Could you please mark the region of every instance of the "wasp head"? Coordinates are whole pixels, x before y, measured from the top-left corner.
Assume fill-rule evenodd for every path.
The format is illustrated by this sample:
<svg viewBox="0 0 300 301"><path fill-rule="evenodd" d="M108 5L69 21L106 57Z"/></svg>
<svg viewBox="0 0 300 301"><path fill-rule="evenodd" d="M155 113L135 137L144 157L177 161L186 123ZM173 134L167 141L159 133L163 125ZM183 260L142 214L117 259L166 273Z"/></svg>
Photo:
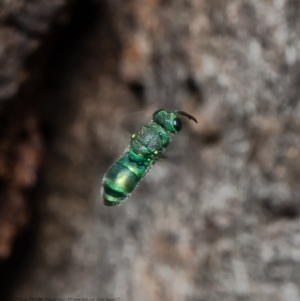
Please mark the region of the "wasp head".
<svg viewBox="0 0 300 301"><path fill-rule="evenodd" d="M181 111L169 111L162 109L161 109L154 112L153 117L153 121L160 125L168 131L172 133L176 133L180 131L182 127L182 123L180 117L179 119L179 115L180 115L184 116L197 123L197 120L192 116L185 112Z"/></svg>

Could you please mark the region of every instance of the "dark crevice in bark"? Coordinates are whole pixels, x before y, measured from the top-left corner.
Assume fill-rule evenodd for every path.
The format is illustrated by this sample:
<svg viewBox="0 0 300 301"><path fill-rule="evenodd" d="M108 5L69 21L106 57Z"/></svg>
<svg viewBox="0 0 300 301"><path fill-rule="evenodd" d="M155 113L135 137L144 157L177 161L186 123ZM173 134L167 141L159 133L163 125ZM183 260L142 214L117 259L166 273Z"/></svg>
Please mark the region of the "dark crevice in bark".
<svg viewBox="0 0 300 301"><path fill-rule="evenodd" d="M1 140L9 139L12 129L16 128L15 140L17 141L22 132L22 122L29 115L35 116L38 121L38 131L47 148L61 128L72 119L72 115L78 106L74 105L74 100L67 96L63 98L61 92L59 98L55 99L54 91L64 90L63 86L72 71L77 64L78 69L85 58L85 53L80 57L77 52L76 61L73 54L84 43L86 38L93 33L97 20L102 19L106 27L111 24L108 6L105 1L98 3L94 1L80 0L72 13L70 23L62 28L58 26L53 28L51 33L45 38L39 50L34 53L26 62L27 68L30 72L31 76L29 80L25 82L17 97L9 102L1 111ZM30 217L28 225L20 229L9 257L0 261L0 299L8 299L12 297L14 287L26 277L26 272L31 263L36 244L36 237L39 226L39 211L41 204L39 203L45 183L43 183L43 176L41 176L38 183L22 192ZM6 182L1 180L1 192L6 189ZM12 25L19 24L10 19L6 23Z"/></svg>

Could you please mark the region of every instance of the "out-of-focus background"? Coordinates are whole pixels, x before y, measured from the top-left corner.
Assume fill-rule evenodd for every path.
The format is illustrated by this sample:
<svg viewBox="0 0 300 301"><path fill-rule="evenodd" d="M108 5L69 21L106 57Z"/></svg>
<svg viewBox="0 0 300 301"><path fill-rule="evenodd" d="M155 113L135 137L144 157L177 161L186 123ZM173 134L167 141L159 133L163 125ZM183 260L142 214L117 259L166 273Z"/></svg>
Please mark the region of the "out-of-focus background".
<svg viewBox="0 0 300 301"><path fill-rule="evenodd" d="M74 0L0 0L0 298L55 298L85 298L139 301L157 300L172 301L300 301L300 134L300 2L296 0ZM151 119L152 113L159 108L187 111L198 119L198 125L185 121L183 131L175 136L166 153L167 158L157 163L142 181L130 198L121 206L105 208L99 194L103 174L128 145L130 135Z"/></svg>

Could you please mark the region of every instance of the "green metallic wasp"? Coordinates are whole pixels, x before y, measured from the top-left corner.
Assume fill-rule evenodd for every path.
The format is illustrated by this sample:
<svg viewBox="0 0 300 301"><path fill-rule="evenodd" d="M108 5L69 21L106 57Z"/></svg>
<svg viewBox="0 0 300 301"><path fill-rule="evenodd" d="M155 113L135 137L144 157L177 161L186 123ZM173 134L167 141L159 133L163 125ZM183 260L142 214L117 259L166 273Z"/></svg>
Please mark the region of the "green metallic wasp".
<svg viewBox="0 0 300 301"><path fill-rule="evenodd" d="M169 111L162 109L155 111L152 117L152 120L145 124L139 131L132 135L130 144L123 155L110 167L104 176L102 183L102 188L101 193L105 205L110 206L117 205L123 202L137 186L140 181L163 153L171 140L172 136L180 131L182 127L182 123L179 115L184 116L197 123L197 119L183 111Z"/></svg>

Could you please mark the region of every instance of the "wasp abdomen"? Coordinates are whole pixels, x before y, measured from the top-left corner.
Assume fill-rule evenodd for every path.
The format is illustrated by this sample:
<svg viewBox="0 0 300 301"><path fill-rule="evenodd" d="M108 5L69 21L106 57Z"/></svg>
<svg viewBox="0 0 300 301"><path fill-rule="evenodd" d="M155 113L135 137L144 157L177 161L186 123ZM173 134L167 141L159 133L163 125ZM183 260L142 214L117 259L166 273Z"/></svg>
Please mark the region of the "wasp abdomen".
<svg viewBox="0 0 300 301"><path fill-rule="evenodd" d="M111 206L116 205L120 203L127 198L130 194L136 187L141 178L144 176L147 170L147 166L139 164L131 160L129 156L129 152L127 152L115 162L107 172L103 180L102 194L104 201L105 205Z"/></svg>

